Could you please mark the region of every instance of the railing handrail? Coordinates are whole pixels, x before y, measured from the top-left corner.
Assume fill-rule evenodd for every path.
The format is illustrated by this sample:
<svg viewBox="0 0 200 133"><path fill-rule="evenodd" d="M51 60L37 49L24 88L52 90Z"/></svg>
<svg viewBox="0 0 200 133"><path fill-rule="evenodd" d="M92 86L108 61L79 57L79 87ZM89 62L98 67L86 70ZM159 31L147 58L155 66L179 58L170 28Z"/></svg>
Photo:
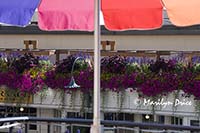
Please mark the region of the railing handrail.
<svg viewBox="0 0 200 133"><path fill-rule="evenodd" d="M200 131L200 127L198 126L193 126L175 125L169 125L157 123L141 123L137 122L121 121L102 120L101 120L101 124L107 126L131 127L132 128L137 127L141 128L156 129L175 130L183 130L196 131ZM5 118L0 118L0 122L37 122L42 122L53 123L51 122L60 123L77 124L90 125L93 123L92 119L86 119L68 118L47 118L29 117L9 117Z"/></svg>

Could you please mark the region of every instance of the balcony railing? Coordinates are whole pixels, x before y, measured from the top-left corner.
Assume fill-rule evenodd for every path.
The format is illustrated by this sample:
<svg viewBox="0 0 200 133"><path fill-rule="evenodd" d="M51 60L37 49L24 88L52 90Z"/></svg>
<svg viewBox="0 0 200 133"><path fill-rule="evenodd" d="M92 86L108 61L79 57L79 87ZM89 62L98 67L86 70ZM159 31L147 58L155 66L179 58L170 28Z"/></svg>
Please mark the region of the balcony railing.
<svg viewBox="0 0 200 133"><path fill-rule="evenodd" d="M200 131L200 127L198 126L189 126L171 125L167 125L156 123L139 123L135 122L119 121L102 120L101 123L103 125L102 130L105 132L109 130L110 131L112 131L116 133L125 131L138 132L136 133L143 132L153 133L155 132L159 133L170 132L174 132L193 131L198 132ZM24 132L27 133L28 133L28 128L27 124L31 122L41 122L46 123L47 127L46 131L47 133L51 133L51 127L53 123L59 124L62 126L63 124L72 125L76 125L80 127L85 127L90 128L91 123L92 125L92 120L90 119L85 119L57 118L46 118L28 117L12 117L8 118L4 118L0 119L0 123L6 123L4 122L14 123L16 122L24 124L25 126ZM9 127L9 133L12 133L12 130L15 125L13 127ZM66 132L70 133L70 132L66 127ZM80 129L77 129L77 132L80 132Z"/></svg>

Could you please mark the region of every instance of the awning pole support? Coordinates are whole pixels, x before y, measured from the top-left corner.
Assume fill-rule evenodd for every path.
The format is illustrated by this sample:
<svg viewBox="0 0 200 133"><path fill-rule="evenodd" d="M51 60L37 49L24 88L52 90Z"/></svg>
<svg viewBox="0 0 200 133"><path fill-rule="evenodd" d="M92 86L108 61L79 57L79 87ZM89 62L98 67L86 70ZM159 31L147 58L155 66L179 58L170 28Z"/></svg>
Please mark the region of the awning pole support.
<svg viewBox="0 0 200 133"><path fill-rule="evenodd" d="M91 128L91 133L99 133L101 132L100 115L100 33L101 35L100 28L100 0L95 0L95 14L94 18L95 18L94 37L94 103L93 120L93 124Z"/></svg>

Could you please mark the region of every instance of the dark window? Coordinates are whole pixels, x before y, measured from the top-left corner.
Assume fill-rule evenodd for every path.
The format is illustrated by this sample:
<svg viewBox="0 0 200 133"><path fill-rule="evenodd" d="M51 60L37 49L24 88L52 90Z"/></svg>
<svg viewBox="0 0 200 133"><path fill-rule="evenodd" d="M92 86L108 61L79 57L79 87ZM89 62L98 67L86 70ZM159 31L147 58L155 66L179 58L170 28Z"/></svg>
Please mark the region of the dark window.
<svg viewBox="0 0 200 133"><path fill-rule="evenodd" d="M37 125L35 124L29 124L29 130L37 130Z"/></svg>
<svg viewBox="0 0 200 133"><path fill-rule="evenodd" d="M65 117L70 118L77 118L88 119L92 119L93 117L93 113L87 113L73 112L67 112L67 116Z"/></svg>
<svg viewBox="0 0 200 133"><path fill-rule="evenodd" d="M199 120L191 120L190 123L191 126L200 126L200 124ZM191 133L199 133L199 131L191 131Z"/></svg>
<svg viewBox="0 0 200 133"><path fill-rule="evenodd" d="M143 114L142 117L142 121L145 122L154 122L154 121L158 123L164 124L165 120L165 116L160 116L156 115L156 120L154 120L154 116L149 114Z"/></svg>
<svg viewBox="0 0 200 133"><path fill-rule="evenodd" d="M29 108L31 114L32 113L36 113L36 108Z"/></svg>
<svg viewBox="0 0 200 133"><path fill-rule="evenodd" d="M70 118L75 118L88 119L92 119L93 118L93 114L91 113L87 113L73 112L67 112L67 116L65 117ZM75 133L76 132L85 133L89 133L90 129L90 127L83 127L75 126L74 124L73 128L73 132ZM71 128L67 128L70 130L71 130Z"/></svg>
<svg viewBox="0 0 200 133"><path fill-rule="evenodd" d="M104 113L104 119L107 120L112 120L127 121L134 121L134 114L124 113Z"/></svg>
<svg viewBox="0 0 200 133"><path fill-rule="evenodd" d="M134 121L134 114L130 114L126 113L124 115L124 119L127 121Z"/></svg>
<svg viewBox="0 0 200 133"><path fill-rule="evenodd" d="M67 114L67 118L76 118L76 113L74 112L68 112Z"/></svg>
<svg viewBox="0 0 200 133"><path fill-rule="evenodd" d="M182 125L183 123L183 119L179 117L171 117L171 124L178 125Z"/></svg>
<svg viewBox="0 0 200 133"><path fill-rule="evenodd" d="M190 123L191 126L200 126L199 120L191 120Z"/></svg>
<svg viewBox="0 0 200 133"><path fill-rule="evenodd" d="M93 119L93 113L86 113L86 118L89 119Z"/></svg>
<svg viewBox="0 0 200 133"><path fill-rule="evenodd" d="M119 113L117 117L119 118L117 119L122 121L126 118L124 118L124 113Z"/></svg>
<svg viewBox="0 0 200 133"><path fill-rule="evenodd" d="M113 113L104 113L104 119L107 120L114 120L113 117Z"/></svg>
<svg viewBox="0 0 200 133"><path fill-rule="evenodd" d="M158 116L158 123L164 124L165 120L165 116Z"/></svg>

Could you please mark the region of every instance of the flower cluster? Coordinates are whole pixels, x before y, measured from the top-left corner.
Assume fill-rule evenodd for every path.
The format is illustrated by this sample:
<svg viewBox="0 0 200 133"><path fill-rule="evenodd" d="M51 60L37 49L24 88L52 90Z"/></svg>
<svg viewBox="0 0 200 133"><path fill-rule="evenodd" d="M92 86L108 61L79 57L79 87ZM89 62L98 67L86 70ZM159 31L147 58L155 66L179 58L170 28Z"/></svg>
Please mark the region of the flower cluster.
<svg viewBox="0 0 200 133"><path fill-rule="evenodd" d="M199 57L193 57L191 62L183 63L182 58L176 60L175 58L166 60L167 59L161 59L139 58L133 57L113 56L111 57L103 57L101 60L101 87L102 91L108 90L116 92L122 91L128 88L132 88L136 90L141 97L149 97L164 96L177 90L182 90L188 96L193 95L196 99L200 100L200 70ZM45 57L37 57L29 53L24 55L14 54L10 55L0 54L0 85L4 85L12 89L18 89L23 92L34 94L48 87L52 89L61 89L67 91L74 91L78 89L86 93L93 90L93 83L94 71L89 58L85 56L81 56L82 60L75 60L80 56L75 55L71 55L59 63L54 65ZM66 87L69 83L73 75L75 82L81 87L76 89ZM75 62L73 73L72 71L72 67Z"/></svg>
<svg viewBox="0 0 200 133"><path fill-rule="evenodd" d="M81 85L81 88L79 89L86 90L93 88L92 76L92 70L89 70L89 64L84 60L82 60L86 58L85 57L81 57L80 60L75 60L79 57L76 55L71 55L61 61L61 62L56 64L55 68L47 72L46 71L45 77L46 77L44 81L47 86L53 89L63 89L67 91L75 90L78 88L66 88L66 87L69 83L72 76L75 78L77 83ZM74 63L74 70L72 73L72 69Z"/></svg>
<svg viewBox="0 0 200 133"><path fill-rule="evenodd" d="M30 53L27 53L23 55L21 55L14 53L15 54L8 55L2 54L4 55L3 57L1 53L0 60L0 86L6 86L11 89L17 89L21 91L21 92L34 94L41 90L46 86L44 82L45 74L52 66L49 60L45 60L41 58L37 57Z"/></svg>

